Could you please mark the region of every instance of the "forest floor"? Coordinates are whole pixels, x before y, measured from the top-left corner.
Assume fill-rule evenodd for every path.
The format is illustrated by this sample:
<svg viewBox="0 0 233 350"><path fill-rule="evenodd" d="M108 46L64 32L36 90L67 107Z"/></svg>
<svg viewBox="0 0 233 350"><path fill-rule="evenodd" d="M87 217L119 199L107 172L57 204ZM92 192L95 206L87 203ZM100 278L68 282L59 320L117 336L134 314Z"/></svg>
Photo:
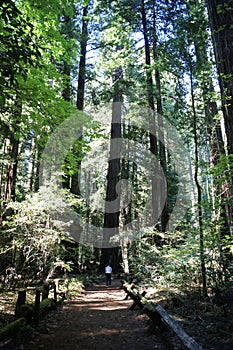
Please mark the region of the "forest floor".
<svg viewBox="0 0 233 350"><path fill-rule="evenodd" d="M103 281L93 286L86 288L85 292L74 300L68 300L55 311L51 312L44 321L41 322L38 331L32 333L27 341L22 344L17 345L10 343L0 345L0 350L36 350L40 349L49 350L97 350L101 349L122 350L144 350L153 349L166 350L168 349L179 350L185 349L176 336L167 332L156 331L154 334L149 334L148 329L150 322L147 317L138 310L129 311L128 309L132 302L130 299L125 300L125 292L120 288L120 280L113 280L112 284L108 289ZM184 299L175 298L171 298L167 309L170 315L178 321L189 335L202 345L204 350L233 350L232 319L232 313L230 321L219 315L209 312L206 319L203 318L203 304L199 305L199 309L192 302L188 305L184 305ZM180 301L181 305L175 308L173 304Z"/></svg>

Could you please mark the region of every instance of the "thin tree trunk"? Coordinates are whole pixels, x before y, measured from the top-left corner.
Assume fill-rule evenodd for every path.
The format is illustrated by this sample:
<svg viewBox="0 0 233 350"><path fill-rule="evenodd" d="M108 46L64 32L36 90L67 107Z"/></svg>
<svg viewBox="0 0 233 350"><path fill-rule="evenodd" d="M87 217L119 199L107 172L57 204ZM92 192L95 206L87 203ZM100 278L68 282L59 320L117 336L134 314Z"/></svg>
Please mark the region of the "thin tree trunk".
<svg viewBox="0 0 233 350"><path fill-rule="evenodd" d="M3 162L1 166L0 189L0 198L3 198L4 196L5 188L6 178L5 180L6 174L6 167ZM5 138L3 142L3 155L4 159L6 157L7 149L7 139Z"/></svg>
<svg viewBox="0 0 233 350"><path fill-rule="evenodd" d="M32 191L33 187L34 177L35 165L36 149L34 136L31 141L30 157L28 167L28 176L27 191L30 192Z"/></svg>
<svg viewBox="0 0 233 350"><path fill-rule="evenodd" d="M192 108L193 116L193 127L194 131L195 161L195 169L194 178L197 190L197 195L198 217L199 228L200 244L200 261L201 265L202 285L203 293L204 297L207 297L207 292L206 269L205 263L204 242L203 222L202 203L202 191L201 186L198 179L199 161L198 146L197 123L197 118L195 106L194 86L193 79L193 71L191 59L190 57L190 69L191 91Z"/></svg>
<svg viewBox="0 0 233 350"><path fill-rule="evenodd" d="M38 143L36 147L35 163L34 180L33 185L34 183L34 190L36 193L39 189L40 177L41 176L40 171L40 163L43 152L43 150L42 146Z"/></svg>
<svg viewBox="0 0 233 350"><path fill-rule="evenodd" d="M123 266L124 272L125 274L129 274L129 268L128 251L128 239L123 238L121 243L122 257Z"/></svg>
<svg viewBox="0 0 233 350"><path fill-rule="evenodd" d="M123 210L122 218L124 230L124 234L130 233L131 230L133 230L132 223L132 203L130 200L129 195L129 191L128 187L127 187L124 194L126 203L129 203ZM130 242L128 237L123 237L121 243L122 261L123 265L124 273L129 274L128 248L128 246ZM122 167L121 171L122 175L121 178L127 180L127 182L130 178L132 183L133 182L133 178L132 177L133 173L132 171L130 175L130 170L129 151L130 153L129 145L129 141L128 144L128 148L127 146L128 154L126 155L126 159L122 159ZM123 121L123 138L129 140L130 131L131 127L129 123L127 128L126 130L126 125Z"/></svg>

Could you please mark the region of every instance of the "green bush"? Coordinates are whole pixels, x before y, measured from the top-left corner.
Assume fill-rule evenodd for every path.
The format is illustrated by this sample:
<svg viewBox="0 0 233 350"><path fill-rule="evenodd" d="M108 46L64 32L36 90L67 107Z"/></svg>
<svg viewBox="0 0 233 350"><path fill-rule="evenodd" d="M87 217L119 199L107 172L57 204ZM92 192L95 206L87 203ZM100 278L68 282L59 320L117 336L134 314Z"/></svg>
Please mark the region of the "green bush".
<svg viewBox="0 0 233 350"><path fill-rule="evenodd" d="M53 299L47 298L43 300L42 300L40 304L40 308L39 317L41 319L45 317L50 311L56 309L55 301Z"/></svg>

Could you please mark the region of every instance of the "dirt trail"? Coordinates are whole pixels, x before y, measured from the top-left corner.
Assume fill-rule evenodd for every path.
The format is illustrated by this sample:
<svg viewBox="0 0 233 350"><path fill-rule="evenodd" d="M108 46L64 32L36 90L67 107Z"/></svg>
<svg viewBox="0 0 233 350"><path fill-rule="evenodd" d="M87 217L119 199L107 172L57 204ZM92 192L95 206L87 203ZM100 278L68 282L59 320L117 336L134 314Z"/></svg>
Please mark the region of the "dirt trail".
<svg viewBox="0 0 233 350"><path fill-rule="evenodd" d="M120 281L113 281L112 286L108 288L105 287L104 283L90 288L75 301L66 302L62 309L55 312L50 315L46 322L46 329L27 345L24 349L31 350L45 349L48 350L91 350L95 349L128 350L142 350L155 349L164 350L170 348L166 340L162 338L160 334L154 335L148 334L148 319L138 311L128 311L128 307L132 304L132 300L124 300L125 294L120 288Z"/></svg>

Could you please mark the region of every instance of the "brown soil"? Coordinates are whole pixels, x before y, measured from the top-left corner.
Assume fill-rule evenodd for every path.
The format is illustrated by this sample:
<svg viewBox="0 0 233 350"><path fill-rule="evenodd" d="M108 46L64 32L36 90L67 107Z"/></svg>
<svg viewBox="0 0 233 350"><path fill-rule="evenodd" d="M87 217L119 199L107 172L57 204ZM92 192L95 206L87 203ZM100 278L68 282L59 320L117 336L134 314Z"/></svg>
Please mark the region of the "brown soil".
<svg viewBox="0 0 233 350"><path fill-rule="evenodd" d="M63 308L50 314L45 323L43 331L39 334L26 345L24 345L24 349L29 350L47 349L52 350L75 350L112 349L119 350L140 350L157 349L161 350L168 349L183 349L178 343L171 347L166 337L159 332L156 334L149 334L148 329L149 323L148 318L139 311L129 311L128 309L132 302L131 300L125 300L125 293L121 290L119 281L114 280L111 287L106 288L103 282L96 286L88 288L77 300L65 302Z"/></svg>

